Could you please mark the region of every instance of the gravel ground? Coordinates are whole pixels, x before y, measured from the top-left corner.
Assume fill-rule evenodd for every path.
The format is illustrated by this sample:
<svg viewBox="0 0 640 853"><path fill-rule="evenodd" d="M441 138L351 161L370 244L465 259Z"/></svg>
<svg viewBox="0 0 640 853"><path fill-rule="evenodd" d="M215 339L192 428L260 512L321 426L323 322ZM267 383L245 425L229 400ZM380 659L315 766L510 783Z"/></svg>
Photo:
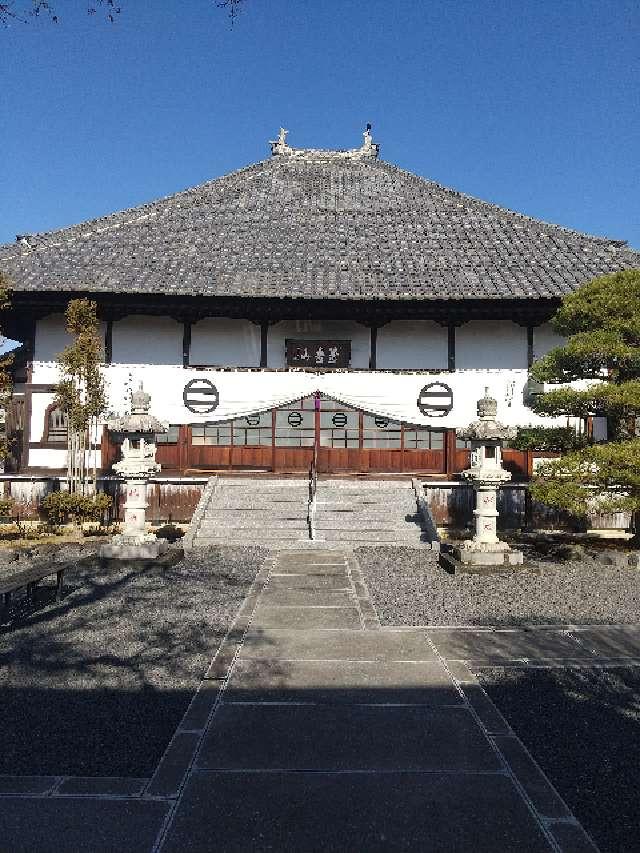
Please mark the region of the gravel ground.
<svg viewBox="0 0 640 853"><path fill-rule="evenodd" d="M580 561L554 561L529 558L526 568L515 568L487 575L449 574L439 567L437 553L427 549L377 547L357 549L356 554L382 625L480 625L557 624L638 623L640 619L640 570L605 566L588 557Z"/></svg>
<svg viewBox="0 0 640 853"><path fill-rule="evenodd" d="M638 768L640 764L640 668L621 667L613 669L560 669L546 670L493 668L477 671L482 684L603 853L627 853L640 850L640 797L638 787Z"/></svg>
<svg viewBox="0 0 640 853"><path fill-rule="evenodd" d="M65 574L67 594L59 604L52 603L52 586L40 588L38 606L19 611L11 624L0 627L0 702L2 725L0 773L106 776L150 776L188 704L210 660L244 598L266 553L262 548L216 548L191 552L178 562L181 552L174 549L163 560L143 566L113 561L102 567L94 555L81 560Z"/></svg>

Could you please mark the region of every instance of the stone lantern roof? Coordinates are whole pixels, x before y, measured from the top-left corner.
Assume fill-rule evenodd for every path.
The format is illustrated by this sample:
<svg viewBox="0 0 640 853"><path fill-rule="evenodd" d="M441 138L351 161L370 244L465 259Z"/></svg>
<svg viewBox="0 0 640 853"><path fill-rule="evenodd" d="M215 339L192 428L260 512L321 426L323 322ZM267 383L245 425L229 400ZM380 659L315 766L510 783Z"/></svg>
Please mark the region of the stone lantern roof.
<svg viewBox="0 0 640 853"><path fill-rule="evenodd" d="M151 396L143 388L142 382L140 382L139 388L131 394L131 413L122 417L116 417L108 420L108 429L113 432L124 434L138 434L147 435L167 432L167 426L150 414L150 406Z"/></svg>
<svg viewBox="0 0 640 853"><path fill-rule="evenodd" d="M456 430L457 436L465 440L470 440L478 443L487 442L499 442L514 438L517 432L517 428L504 425L497 420L497 400L489 395L489 388L485 387L484 396L477 401L477 412L478 418L466 427Z"/></svg>

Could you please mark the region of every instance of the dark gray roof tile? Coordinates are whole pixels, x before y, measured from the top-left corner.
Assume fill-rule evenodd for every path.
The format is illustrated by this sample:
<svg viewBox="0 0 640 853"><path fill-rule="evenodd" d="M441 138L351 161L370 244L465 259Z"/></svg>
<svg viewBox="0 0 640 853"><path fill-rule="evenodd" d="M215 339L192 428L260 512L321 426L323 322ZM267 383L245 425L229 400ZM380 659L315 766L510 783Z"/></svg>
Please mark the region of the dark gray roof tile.
<svg viewBox="0 0 640 853"><path fill-rule="evenodd" d="M626 268L640 268L640 254L619 241L594 237L549 224L465 195L371 157L349 159L330 152L297 152L297 156L278 156L169 197L85 223L0 246L0 265L16 291L89 291L191 295L363 299L524 299L562 296L593 276Z"/></svg>

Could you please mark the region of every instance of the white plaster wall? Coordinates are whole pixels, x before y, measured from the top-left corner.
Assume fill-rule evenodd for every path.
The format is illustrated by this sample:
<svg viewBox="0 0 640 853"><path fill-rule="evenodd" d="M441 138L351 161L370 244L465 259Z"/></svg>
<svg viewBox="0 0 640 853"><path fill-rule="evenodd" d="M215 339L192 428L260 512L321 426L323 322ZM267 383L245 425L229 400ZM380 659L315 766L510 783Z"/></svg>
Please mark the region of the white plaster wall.
<svg viewBox="0 0 640 853"><path fill-rule="evenodd" d="M565 344L565 339L556 332L552 327L550 323L546 323L534 328L533 339L534 359L540 358L554 348Z"/></svg>
<svg viewBox="0 0 640 853"><path fill-rule="evenodd" d="M377 369L403 369L414 370L427 369L446 370L448 363L448 332L446 328L432 321L412 321L398 320L387 324L379 328L377 334Z"/></svg>
<svg viewBox="0 0 640 853"><path fill-rule="evenodd" d="M193 324L191 332L190 363L194 365L209 365L243 367L254 367L260 365L260 326L246 320L240 319L209 317Z"/></svg>
<svg viewBox="0 0 640 853"><path fill-rule="evenodd" d="M67 455L66 448L54 449L29 449L29 466L41 468L62 469L66 468L67 462Z"/></svg>
<svg viewBox="0 0 640 853"><path fill-rule="evenodd" d="M280 322L269 327L268 344L268 367L273 368L280 368L285 367L285 340L289 338L300 339L338 339L351 340L351 367L365 369L369 367L370 341L370 332L368 328L355 322L343 321L298 321L292 320Z"/></svg>
<svg viewBox="0 0 640 853"><path fill-rule="evenodd" d="M472 321L456 328L456 369L527 369L527 333L525 328L509 321Z"/></svg>
<svg viewBox="0 0 640 853"><path fill-rule="evenodd" d="M30 441L42 441L44 432L44 420L46 408L53 402L54 394L50 393L33 393L31 400L31 426Z"/></svg>
<svg viewBox="0 0 640 853"><path fill-rule="evenodd" d="M72 343L72 337L65 332L65 319L63 314L54 314L36 321L34 356L35 360L46 362L54 361L59 353L67 346Z"/></svg>
<svg viewBox="0 0 640 853"><path fill-rule="evenodd" d="M182 364L183 325L170 317L163 317L131 315L113 323L112 338L112 362L118 364L152 364L163 365Z"/></svg>

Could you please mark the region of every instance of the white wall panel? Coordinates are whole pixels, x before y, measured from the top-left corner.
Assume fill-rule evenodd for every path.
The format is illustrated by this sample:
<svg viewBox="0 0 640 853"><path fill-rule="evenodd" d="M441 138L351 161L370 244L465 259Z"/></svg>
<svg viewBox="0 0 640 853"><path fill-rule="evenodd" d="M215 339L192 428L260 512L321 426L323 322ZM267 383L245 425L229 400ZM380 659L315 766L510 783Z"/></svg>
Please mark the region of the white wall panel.
<svg viewBox="0 0 640 853"><path fill-rule="evenodd" d="M351 341L351 368L367 369L369 365L370 343L370 332L368 328L360 324L347 321L293 321L282 321L269 327L268 348L268 366L272 368L280 368L285 367L285 342L286 338L301 339L335 339Z"/></svg>
<svg viewBox="0 0 640 853"><path fill-rule="evenodd" d="M260 365L260 326L246 320L240 319L208 317L192 325L191 336L190 361L191 365L208 365L242 367L255 367Z"/></svg>
<svg viewBox="0 0 640 853"><path fill-rule="evenodd" d="M509 321L472 321L456 328L456 369L527 369L527 333L525 328Z"/></svg>
<svg viewBox="0 0 640 853"><path fill-rule="evenodd" d="M534 344L534 359L540 358L554 348L564 344L565 340L562 336L558 335L552 327L550 323L546 323L534 328L533 338Z"/></svg>
<svg viewBox="0 0 640 853"><path fill-rule="evenodd" d="M131 315L113 323L112 340L112 363L121 364L182 364L183 325L172 318L163 317Z"/></svg>
<svg viewBox="0 0 640 853"><path fill-rule="evenodd" d="M68 335L65 329L65 319L64 314L53 314L36 321L34 356L34 363L39 362L54 362L62 350L73 342L72 336ZM105 322L99 322L99 333L104 342L105 328ZM57 380L57 372L54 368L55 375Z"/></svg>
<svg viewBox="0 0 640 853"><path fill-rule="evenodd" d="M30 440L35 442L43 440L44 428L44 420L46 409L54 401L54 394L50 393L39 393L33 393L31 400L31 425Z"/></svg>
<svg viewBox="0 0 640 853"><path fill-rule="evenodd" d="M431 369L447 369L448 361L448 332L446 328L432 321L410 321L398 320L387 324L379 328L377 334L377 369L406 369L410 370Z"/></svg>
<svg viewBox="0 0 640 853"><path fill-rule="evenodd" d="M34 360L47 362L54 361L59 353L72 342L72 338L65 332L65 318L63 314L54 314L38 320L36 324Z"/></svg>
<svg viewBox="0 0 640 853"><path fill-rule="evenodd" d="M60 469L66 468L67 462L67 451L65 445L60 449L41 449L37 448L29 450L29 466L41 468Z"/></svg>

